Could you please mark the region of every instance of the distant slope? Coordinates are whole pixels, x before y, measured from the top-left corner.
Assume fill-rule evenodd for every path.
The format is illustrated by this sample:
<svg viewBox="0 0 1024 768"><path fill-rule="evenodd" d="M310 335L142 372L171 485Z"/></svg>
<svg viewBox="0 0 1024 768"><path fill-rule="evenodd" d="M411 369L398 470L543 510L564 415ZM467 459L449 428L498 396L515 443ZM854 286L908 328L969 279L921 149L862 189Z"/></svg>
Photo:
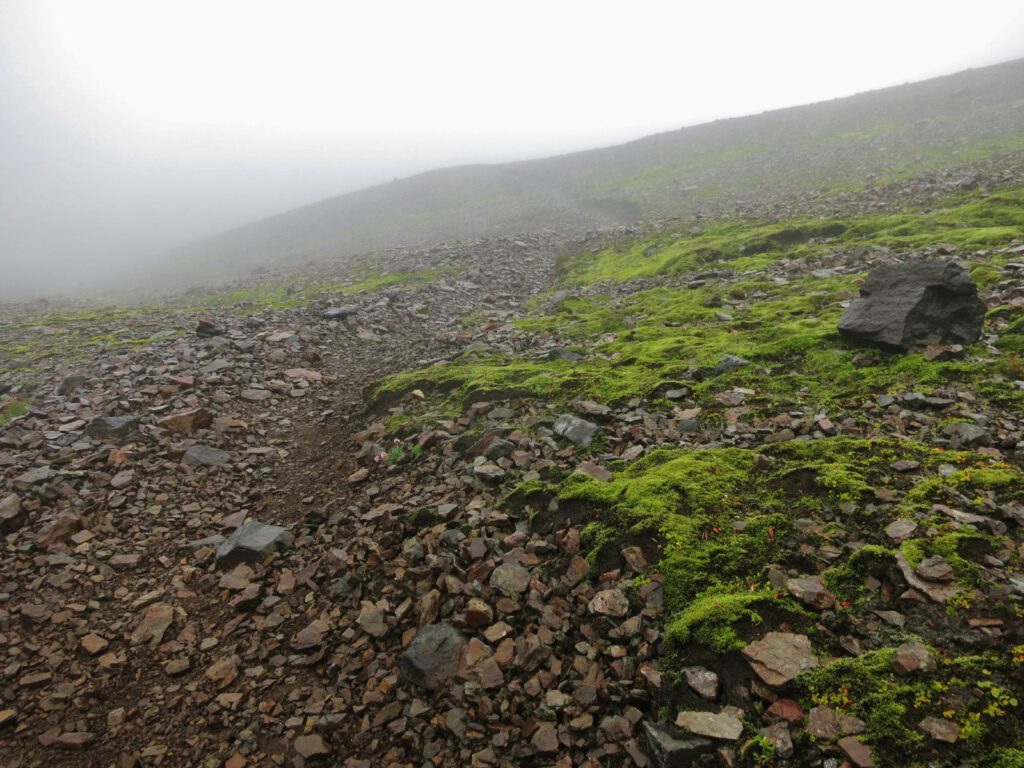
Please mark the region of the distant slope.
<svg viewBox="0 0 1024 768"><path fill-rule="evenodd" d="M914 175L923 171L962 164L998 152L1024 149L1024 59L1013 62L826 102L705 124L651 136L622 145L537 160L498 165L476 165L437 170L299 208L170 253L176 272L187 271L192 281L244 273L258 266L279 266L321 258L336 258L381 248L553 228L568 235L649 218L685 215L717 208L779 200L809 192L827 192Z"/></svg>

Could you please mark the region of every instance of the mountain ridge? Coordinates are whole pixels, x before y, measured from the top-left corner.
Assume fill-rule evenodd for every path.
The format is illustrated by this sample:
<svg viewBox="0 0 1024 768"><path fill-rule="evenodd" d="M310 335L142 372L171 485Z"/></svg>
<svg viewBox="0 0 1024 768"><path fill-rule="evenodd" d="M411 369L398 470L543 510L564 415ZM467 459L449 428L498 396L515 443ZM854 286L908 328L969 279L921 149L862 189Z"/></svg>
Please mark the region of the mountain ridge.
<svg viewBox="0 0 1024 768"><path fill-rule="evenodd" d="M778 200L813 187L819 192L870 183L883 176L901 177L1006 149L1020 149L1024 118L1024 59L817 103L728 118L646 136L621 144L511 163L462 165L436 169L302 206L179 248L167 256L194 274L223 277L261 266L283 266L313 259L350 257L362 252L405 245L422 246L439 241L555 229L571 235L651 218L679 216L744 205L756 200Z"/></svg>

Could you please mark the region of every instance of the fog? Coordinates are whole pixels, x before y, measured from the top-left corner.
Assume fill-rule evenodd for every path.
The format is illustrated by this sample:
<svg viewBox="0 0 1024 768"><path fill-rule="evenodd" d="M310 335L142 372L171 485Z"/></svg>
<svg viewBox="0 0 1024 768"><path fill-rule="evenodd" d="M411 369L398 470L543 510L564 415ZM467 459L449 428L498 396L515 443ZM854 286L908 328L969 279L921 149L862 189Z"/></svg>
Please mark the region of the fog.
<svg viewBox="0 0 1024 768"><path fill-rule="evenodd" d="M818 101L1024 56L1024 9L1018 1L939 2L771 3L433 2L145 2L0 0L0 295L58 293L99 284L129 264L149 263L179 245L314 201L445 165L525 159L626 141L647 134L719 118Z"/></svg>

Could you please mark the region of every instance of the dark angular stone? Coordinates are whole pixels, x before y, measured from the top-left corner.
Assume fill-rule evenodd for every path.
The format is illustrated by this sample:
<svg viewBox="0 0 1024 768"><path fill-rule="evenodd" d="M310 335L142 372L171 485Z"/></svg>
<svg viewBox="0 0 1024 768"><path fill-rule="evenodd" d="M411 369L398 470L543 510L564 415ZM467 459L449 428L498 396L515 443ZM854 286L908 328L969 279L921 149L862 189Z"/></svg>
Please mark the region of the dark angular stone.
<svg viewBox="0 0 1024 768"><path fill-rule="evenodd" d="M838 331L849 342L903 348L933 344L970 344L978 340L986 312L985 304L978 296L977 287L966 270L955 262L942 260L924 260L906 263L881 265L871 272L860 289L860 297L851 302L840 321Z"/></svg>
<svg viewBox="0 0 1024 768"><path fill-rule="evenodd" d="M202 318L197 322L196 335L200 337L207 338L222 336L226 333L224 330L218 326L212 321L206 318Z"/></svg>
<svg viewBox="0 0 1024 768"><path fill-rule="evenodd" d="M333 320L340 320L356 313L358 308L349 304L336 307L331 307L324 310L321 315L324 319Z"/></svg>
<svg viewBox="0 0 1024 768"><path fill-rule="evenodd" d="M654 765L658 768L690 768L691 764L702 755L711 752L714 748L713 742L708 739L683 733L681 729L665 724L659 723L643 722L643 730Z"/></svg>
<svg viewBox="0 0 1024 768"><path fill-rule="evenodd" d="M94 419L85 429L83 434L87 437L102 439L125 438L137 429L140 422L137 417L129 416L110 416Z"/></svg>

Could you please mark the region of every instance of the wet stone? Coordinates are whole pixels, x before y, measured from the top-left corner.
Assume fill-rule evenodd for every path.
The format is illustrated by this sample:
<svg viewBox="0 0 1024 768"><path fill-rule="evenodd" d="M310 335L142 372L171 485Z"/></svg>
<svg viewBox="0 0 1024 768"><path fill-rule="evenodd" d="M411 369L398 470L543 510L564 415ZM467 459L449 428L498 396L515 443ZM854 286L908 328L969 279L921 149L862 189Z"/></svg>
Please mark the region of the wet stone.
<svg viewBox="0 0 1024 768"><path fill-rule="evenodd" d="M671 725L644 721L642 727L643 733L655 766L659 768L689 768L701 755L709 753L714 750L714 743L708 739L686 733Z"/></svg>
<svg viewBox="0 0 1024 768"><path fill-rule="evenodd" d="M899 674L909 674L919 671L925 673L933 672L937 667L937 663L927 648L919 642L911 641L900 646L892 660L892 669Z"/></svg>
<svg viewBox="0 0 1024 768"><path fill-rule="evenodd" d="M750 364L748 360L738 356L730 354L725 354L718 362L715 369L715 373L719 375L735 371Z"/></svg>
<svg viewBox="0 0 1024 768"><path fill-rule="evenodd" d="M624 592L620 589L616 588L601 591L596 594L588 604L588 610L593 614L616 616L618 617L625 616L629 609L629 604Z"/></svg>
<svg viewBox="0 0 1024 768"><path fill-rule="evenodd" d="M848 736L838 741L838 745L853 765L857 768L872 768L874 763L870 748L855 736Z"/></svg>
<svg viewBox="0 0 1024 768"><path fill-rule="evenodd" d="M296 752L307 760L311 760L323 757L329 755L331 751L325 743L322 737L318 734L307 734L296 737L293 746Z"/></svg>
<svg viewBox="0 0 1024 768"><path fill-rule="evenodd" d="M915 570L918 576L932 582L949 582L953 580L954 576L954 572L951 565L940 555L933 555L922 561Z"/></svg>
<svg viewBox="0 0 1024 768"><path fill-rule="evenodd" d="M901 518L891 523L886 527L885 532L888 538L894 543L898 543L916 536L920 529L918 523L912 520Z"/></svg>
<svg viewBox="0 0 1024 768"><path fill-rule="evenodd" d="M816 576L799 577L786 580L786 588L798 601L811 608L819 611L828 609L835 605L835 597L822 583L820 577Z"/></svg>
<svg viewBox="0 0 1024 768"><path fill-rule="evenodd" d="M832 741L841 736L859 734L865 730L865 723L861 720L851 716L841 714L829 707L820 705L811 709L808 714L805 726L809 734L818 739Z"/></svg>
<svg viewBox="0 0 1024 768"><path fill-rule="evenodd" d="M504 563L496 567L490 578L490 586L510 596L515 596L520 594L528 588L531 577L530 572L522 566L516 563Z"/></svg>
<svg viewBox="0 0 1024 768"><path fill-rule="evenodd" d="M20 498L17 494L9 494L0 501L0 534L12 533L21 529L27 522L27 516L22 506Z"/></svg>
<svg viewBox="0 0 1024 768"><path fill-rule="evenodd" d="M787 758L793 755L794 748L789 727L786 722L779 722L770 726L760 729L760 735L769 741L774 748L774 755L781 758Z"/></svg>

